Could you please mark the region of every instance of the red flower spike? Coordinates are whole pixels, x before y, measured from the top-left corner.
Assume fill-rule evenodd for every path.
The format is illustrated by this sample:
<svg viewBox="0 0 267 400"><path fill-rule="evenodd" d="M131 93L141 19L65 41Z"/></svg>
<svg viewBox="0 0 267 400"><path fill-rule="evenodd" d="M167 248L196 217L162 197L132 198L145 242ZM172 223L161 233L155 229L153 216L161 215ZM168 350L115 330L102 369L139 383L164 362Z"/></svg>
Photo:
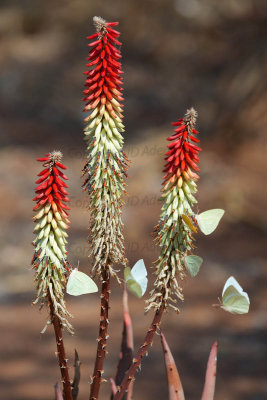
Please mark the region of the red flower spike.
<svg viewBox="0 0 267 400"><path fill-rule="evenodd" d="M195 171L199 171L198 165L199 159L198 154L201 149L194 144L192 139L197 132L195 128L197 113L192 107L186 113L184 117L173 123L175 134L169 137L168 151L165 156L166 163L164 171L162 194L163 205L161 209L161 213L159 223L155 228L156 240L160 248L160 255L156 263L156 273L157 277L154 284L154 288L150 293L150 297L146 311L152 308L158 310L162 307L170 306L178 312L177 303L177 299L183 300L182 288L178 280L184 280L186 273L185 257L194 249L192 233L197 231L196 227L189 226L185 221L184 217L194 220L195 216L193 208L197 201L194 195L197 191L197 186L195 182L199 177ZM161 272L164 266L164 274Z"/></svg>
<svg viewBox="0 0 267 400"><path fill-rule="evenodd" d="M61 163L62 155L60 151L54 151L37 160L43 163L44 169L38 176L42 177L36 181L38 185L35 191L37 195L33 200L37 203L34 208L35 214L33 219L36 224L34 230L36 236L33 242L35 249L32 261L32 267L35 271L36 293L36 297L34 304L38 302L49 305L52 321L56 316L61 326L73 334L73 328L67 319L70 315L65 306L64 297L64 293L66 285L66 276L69 271L68 264L66 246L66 239L67 235L66 230L69 226L69 220L63 208L68 208L65 204L69 199L65 190L61 192L61 186L56 180L57 176L61 173L60 168L65 169L67 168Z"/></svg>
<svg viewBox="0 0 267 400"><path fill-rule="evenodd" d="M188 110L184 118L180 119L176 122L172 123L173 126L178 127L173 130L177 133L166 139L172 143L168 144L169 151L165 154L167 162L163 171L168 173L165 177L167 178L166 183L172 179L174 175L180 176L181 172L186 171L191 168L196 171L199 171L199 167L195 164L199 162L198 154L201 149L191 142L198 142L200 141L193 136L198 133L194 128L195 123L197 114L195 110L191 108L192 109ZM192 177L193 179L197 179L198 175L191 171Z"/></svg>
<svg viewBox="0 0 267 400"><path fill-rule="evenodd" d="M68 193L63 187L67 187L67 185L57 177L60 176L64 179L68 179L59 169L67 169L60 161L62 157L61 152L57 151L52 151L47 157L39 158L37 160L44 163L44 167L47 167L37 176L42 176L35 182L39 184L34 191L38 194L34 199L37 203L33 210L38 210L40 206L44 205L47 201L51 204L59 200L61 205L60 209L56 208L54 212L58 211L62 213L62 208L66 207L69 209L64 203L69 202Z"/></svg>
<svg viewBox="0 0 267 400"><path fill-rule="evenodd" d="M123 99L121 96L122 87L121 74L121 63L116 60L121 58L120 50L115 46L119 46L122 44L116 39L119 37L120 33L112 28L118 24L118 22L107 22L99 17L94 17L94 22L96 27L97 33L88 37L90 50L87 66L93 68L83 73L88 76L87 78L85 86L89 86L89 89L84 90L85 97L83 99L87 104L83 111L87 112L93 109L101 102L102 106L107 100L111 101L113 99L120 103ZM121 118L121 114L110 108L109 113L112 118L116 118L117 113Z"/></svg>

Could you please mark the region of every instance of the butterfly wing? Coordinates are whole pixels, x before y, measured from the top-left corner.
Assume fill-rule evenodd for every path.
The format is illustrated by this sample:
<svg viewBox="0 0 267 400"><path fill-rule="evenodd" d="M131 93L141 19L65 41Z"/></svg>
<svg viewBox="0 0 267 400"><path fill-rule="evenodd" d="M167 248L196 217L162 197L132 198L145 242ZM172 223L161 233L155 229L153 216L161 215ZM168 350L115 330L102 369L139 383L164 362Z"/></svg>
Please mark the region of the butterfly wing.
<svg viewBox="0 0 267 400"><path fill-rule="evenodd" d="M208 235L212 233L217 227L221 219L224 214L224 210L220 209L213 209L206 211L196 216L196 219L198 223L200 230L206 235Z"/></svg>
<svg viewBox="0 0 267 400"><path fill-rule="evenodd" d="M190 255L185 257L185 264L191 276L194 277L198 274L200 268L203 262L203 260L201 257L193 255Z"/></svg>
<svg viewBox="0 0 267 400"><path fill-rule="evenodd" d="M244 314L248 312L250 303L249 298L247 294L233 277L232 277L227 280L223 290L222 301L222 307L224 310L234 314Z"/></svg>
<svg viewBox="0 0 267 400"><path fill-rule="evenodd" d="M135 281L140 285L142 293L143 296L147 288L148 279L147 278L147 271L143 259L139 259L134 266L131 271L131 274Z"/></svg>
<svg viewBox="0 0 267 400"><path fill-rule="evenodd" d="M128 267L126 267L124 271L124 276L128 290L138 297L141 298L143 294L141 285L136 281L132 275L132 272L130 268Z"/></svg>
<svg viewBox="0 0 267 400"><path fill-rule="evenodd" d="M141 295L142 297L145 293L147 288L148 281L147 277L145 277L141 279L138 282L139 286L140 284L141 290Z"/></svg>
<svg viewBox="0 0 267 400"><path fill-rule="evenodd" d="M145 260L141 259L136 262L131 271L133 277L136 279L142 278L147 276L147 271L145 266L144 261Z"/></svg>
<svg viewBox="0 0 267 400"><path fill-rule="evenodd" d="M222 296L224 296L224 293L229 286L231 286L235 287L237 291L241 293L243 292L243 288L241 286L233 276L232 276L228 278L225 284L222 292Z"/></svg>
<svg viewBox="0 0 267 400"><path fill-rule="evenodd" d="M85 294L97 292L98 288L94 281L87 275L86 274L82 272L77 270L73 270L70 275L68 280L67 287L67 293L74 296L77 296Z"/></svg>
<svg viewBox="0 0 267 400"><path fill-rule="evenodd" d="M142 288L140 284L133 279L128 279L127 282L127 286L130 291L139 298L141 298L143 294Z"/></svg>

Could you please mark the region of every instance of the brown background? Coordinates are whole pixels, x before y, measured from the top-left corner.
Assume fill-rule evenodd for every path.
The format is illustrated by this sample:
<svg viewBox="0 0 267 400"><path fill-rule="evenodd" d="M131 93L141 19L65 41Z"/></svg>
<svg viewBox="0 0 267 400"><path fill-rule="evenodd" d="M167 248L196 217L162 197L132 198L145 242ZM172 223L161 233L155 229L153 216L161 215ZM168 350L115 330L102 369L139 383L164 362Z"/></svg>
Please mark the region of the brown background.
<svg viewBox="0 0 267 400"><path fill-rule="evenodd" d="M265 0L130 0L76 1L0 0L0 99L1 121L0 188L2 229L0 235L1 267L0 293L1 337L0 343L1 383L1 400L47 400L53 398L53 383L60 378L54 353L55 345L51 328L42 337L39 333L46 320L46 312L38 313L38 308L30 305L34 295L33 274L29 267L32 251L32 201L35 177L40 168L35 159L54 149L61 149L64 153L70 179L71 217L69 248L71 261L76 265L79 259L81 271L88 271L87 246L88 223L87 198L81 191L80 172L84 161L83 120L81 99L87 53L86 35L93 33L92 17L98 14L110 21L120 20L125 88L125 149L132 161L128 182L128 194L124 215L127 256L132 264L141 257L149 268L158 254L150 234L158 219L160 205L157 201L161 183L165 137L171 133L170 122L182 116L187 108L194 105L199 113L198 127L201 134L201 176L198 195L200 212L210 208L225 208L226 215L215 233L207 238L199 234L197 253L205 259L199 277L185 282L185 300L179 316L171 313L165 316L163 327L179 368L187 400L200 399L209 348L216 338L219 342L219 355L216 400L259 400L267 398L266 373L267 282L266 257L266 151L267 97L266 86L267 54L266 50L267 4ZM67 299L69 308L74 315L75 336L65 338L71 365L74 347L78 349L82 363L81 399L87 399L89 377L92 370L98 316L98 295ZM135 399L167 399L167 389L159 339L158 337L137 378L135 392ZM233 274L251 297L251 310L247 316L234 316L210 307L220 295L225 280ZM113 376L118 353L121 328L121 291L114 283L112 294L109 352L105 368L105 377ZM143 301L130 297L130 306L134 324L135 342L137 347L152 316L143 316ZM109 383L103 385L102 398L108 398ZM154 279L150 276L150 288Z"/></svg>

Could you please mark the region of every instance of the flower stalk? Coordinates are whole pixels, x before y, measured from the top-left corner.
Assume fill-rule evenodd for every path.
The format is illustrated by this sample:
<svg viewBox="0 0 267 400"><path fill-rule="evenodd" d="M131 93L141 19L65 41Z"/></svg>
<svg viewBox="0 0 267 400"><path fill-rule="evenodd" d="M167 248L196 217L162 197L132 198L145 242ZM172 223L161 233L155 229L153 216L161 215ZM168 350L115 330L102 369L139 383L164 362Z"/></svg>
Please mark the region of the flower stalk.
<svg viewBox="0 0 267 400"><path fill-rule="evenodd" d="M194 246L192 233L196 230L193 224L189 227L185 221L185 217L194 219L193 205L197 202L194 196L197 190L195 181L200 177L195 172L199 170L197 164L199 160L198 154L200 150L195 144L200 141L194 136L198 134L195 128L197 112L192 108L186 112L185 116L174 123L176 133L167 139L170 143L166 155L166 163L164 171L162 195L163 203L159 223L155 228L156 240L160 248L160 254L156 264L156 278L153 289L147 302L146 312L151 309L155 309L155 315L135 358L130 368L126 373L120 388L113 400L121 400L125 392L134 378L135 373L141 365L142 358L147 352L148 348L152 343L154 335L161 322L164 311L170 306L178 312L177 300L183 300L182 288L178 279L183 280L186 274L184 258Z"/></svg>
<svg viewBox="0 0 267 400"><path fill-rule="evenodd" d="M87 149L88 153L87 160L83 170L85 179L83 187L89 194L91 217L90 224L93 262L92 273L98 276L103 280L102 274L103 268L112 276L117 276L116 272L113 267L114 263L125 265L127 261L124 255L124 248L123 225L121 218L121 210L124 203L125 186L124 179L127 175L128 161L126 154L122 151L124 126L122 122L122 73L120 60L121 56L120 51L116 46L122 45L117 39L120 33L112 28L118 24L117 22L109 23L98 17L94 17L94 22L97 32L88 37L90 49L87 66L91 68L85 72L87 77L85 85L88 88L84 90L86 106L83 111L91 113L85 119L86 126L84 132L88 144Z"/></svg>
<svg viewBox="0 0 267 400"><path fill-rule="evenodd" d="M37 186L35 190L36 196L33 200L37 203L34 209L36 213L33 219L36 224L34 231L36 237L33 243L35 250L32 261L32 267L35 271L35 280L37 289L34 304L41 302L41 309L45 304L49 307L50 315L50 319L47 323L43 331L44 332L49 324L53 323L56 338L57 352L63 385L64 397L65 400L72 400L71 382L69 376L68 369L63 340L62 328L66 329L69 333L73 334L73 329L67 318L72 316L67 310L64 299L64 294L66 283L66 274L69 272L66 247L67 235L66 230L70 224L67 211L69 208L65 203L69 201L66 190L67 184L63 181L68 179L61 170L67 168L61 163L62 155L60 151L53 151L43 158L39 158L38 161L42 162L44 169L38 174L39 178L36 182Z"/></svg>
<svg viewBox="0 0 267 400"><path fill-rule="evenodd" d="M59 364L63 386L64 400L73 400L71 380L70 381L69 373L65 351L63 339L61 324L59 317L54 313L54 308L52 302L50 303L51 315L52 323L53 323L56 340L57 347L57 351L56 353L58 357Z"/></svg>
<svg viewBox="0 0 267 400"><path fill-rule="evenodd" d="M108 276L108 271L103 271L102 277L107 280L102 280L101 305L100 310L100 314L99 335L97 339L97 349L94 370L92 379L90 395L89 399L93 400L98 398L101 383L105 381L102 377L104 372L103 368L106 351L107 342L108 336L108 329L109 321L108 316L109 306L110 284L110 280Z"/></svg>
<svg viewBox="0 0 267 400"><path fill-rule="evenodd" d="M165 156L166 163L164 171L162 195L161 200L164 201L161 211L160 219L158 224L155 228L156 241L160 248L160 254L156 264L156 278L146 310L148 312L151 308L158 309L164 301L166 307L171 306L175 311L179 312L177 305L177 300L183 300L182 288L179 281L181 281L185 278L186 272L184 259L191 251L194 247L193 240L193 233L197 231L193 223L190 224L186 221L194 221L195 215L193 208L197 201L194 195L197 190L196 182L199 178L196 172L200 171L197 165L199 161L198 153L202 150L195 145L200 141L195 137L198 133L195 128L197 113L193 108L186 111L185 117L172 124L176 127L175 134L169 137L168 151Z"/></svg>
<svg viewBox="0 0 267 400"><path fill-rule="evenodd" d="M103 367L106 350L106 343L108 336L108 317L110 286L110 277L115 277L119 280L114 265L119 264L126 265L127 261L124 254L123 224L121 218L125 185L124 179L127 175L128 159L122 149L124 126L122 122L122 73L120 60L121 56L119 48L121 44L117 39L121 33L113 29L117 22L107 22L100 17L93 17L96 33L88 37L90 50L88 60L89 70L85 72L86 78L84 94L85 107L83 111L91 113L85 119L86 126L84 131L87 142L88 157L83 170L85 179L83 186L89 195L89 205L91 213L90 225L91 247L91 254L93 261L91 272L93 276L98 276L102 282L100 320L98 343L94 370L91 387L90 399L98 399L100 385L103 380Z"/></svg>

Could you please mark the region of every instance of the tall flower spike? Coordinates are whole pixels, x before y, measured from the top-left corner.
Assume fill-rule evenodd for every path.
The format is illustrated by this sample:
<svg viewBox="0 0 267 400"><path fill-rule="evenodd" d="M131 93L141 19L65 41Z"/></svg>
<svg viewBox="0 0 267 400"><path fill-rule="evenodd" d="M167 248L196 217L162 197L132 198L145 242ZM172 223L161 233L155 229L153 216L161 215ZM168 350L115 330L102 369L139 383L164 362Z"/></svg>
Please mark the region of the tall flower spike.
<svg viewBox="0 0 267 400"><path fill-rule="evenodd" d="M71 333L73 333L73 328L67 319L70 315L66 308L64 300L64 293L66 282L66 273L69 272L66 249L67 235L66 230L69 226L68 212L69 208L65 203L69 201L66 189L69 186L63 181L68 179L61 170L67 168L61 163L62 153L58 151L54 151L37 160L43 163L44 169L37 175L40 177L36 182L37 186L35 190L36 196L33 200L37 203L34 209L36 213L33 219L36 224L34 231L36 237L33 243L35 250L32 261L32 266L35 271L35 278L37 289L35 304L40 301L42 306L46 303L50 305L50 308L59 319L61 324Z"/></svg>
<svg viewBox="0 0 267 400"><path fill-rule="evenodd" d="M84 131L87 141L88 159L84 167L84 173L85 179L83 187L88 191L90 204L91 216L90 226L91 230L92 254L94 261L92 270L95 275L101 276L104 268L109 275L116 275L112 264L124 264L128 261L124 257L124 247L123 226L121 218L121 211L125 189L124 177L128 168L128 158L122 150L123 144L123 138L121 134L124 130L122 122L122 92L121 65L120 61L121 56L119 48L121 44L117 39L120 34L112 28L118 24L117 22L109 23L99 17L94 17L94 22L97 32L88 37L90 50L87 65L90 69L84 73L87 77L85 85L87 87L84 91L86 105L84 111L91 114L85 119L86 127Z"/></svg>
<svg viewBox="0 0 267 400"><path fill-rule="evenodd" d="M182 288L178 279L183 280L185 276L185 266L184 257L190 253L193 247L193 240L192 233L197 231L194 225L195 213L194 215L193 206L197 201L194 196L197 190L196 183L199 177L196 172L200 171L197 165L199 161L198 153L202 150L196 145L199 141L196 137L198 133L195 128L197 113L193 108L186 111L185 117L172 124L176 127L175 134L169 137L168 151L165 158L166 162L163 180L162 199L164 203L162 207L159 223L155 228L156 240L160 248L160 254L156 264L156 278L146 311L152 308L159 309L162 304L171 306L178 312L177 299L183 300Z"/></svg>

